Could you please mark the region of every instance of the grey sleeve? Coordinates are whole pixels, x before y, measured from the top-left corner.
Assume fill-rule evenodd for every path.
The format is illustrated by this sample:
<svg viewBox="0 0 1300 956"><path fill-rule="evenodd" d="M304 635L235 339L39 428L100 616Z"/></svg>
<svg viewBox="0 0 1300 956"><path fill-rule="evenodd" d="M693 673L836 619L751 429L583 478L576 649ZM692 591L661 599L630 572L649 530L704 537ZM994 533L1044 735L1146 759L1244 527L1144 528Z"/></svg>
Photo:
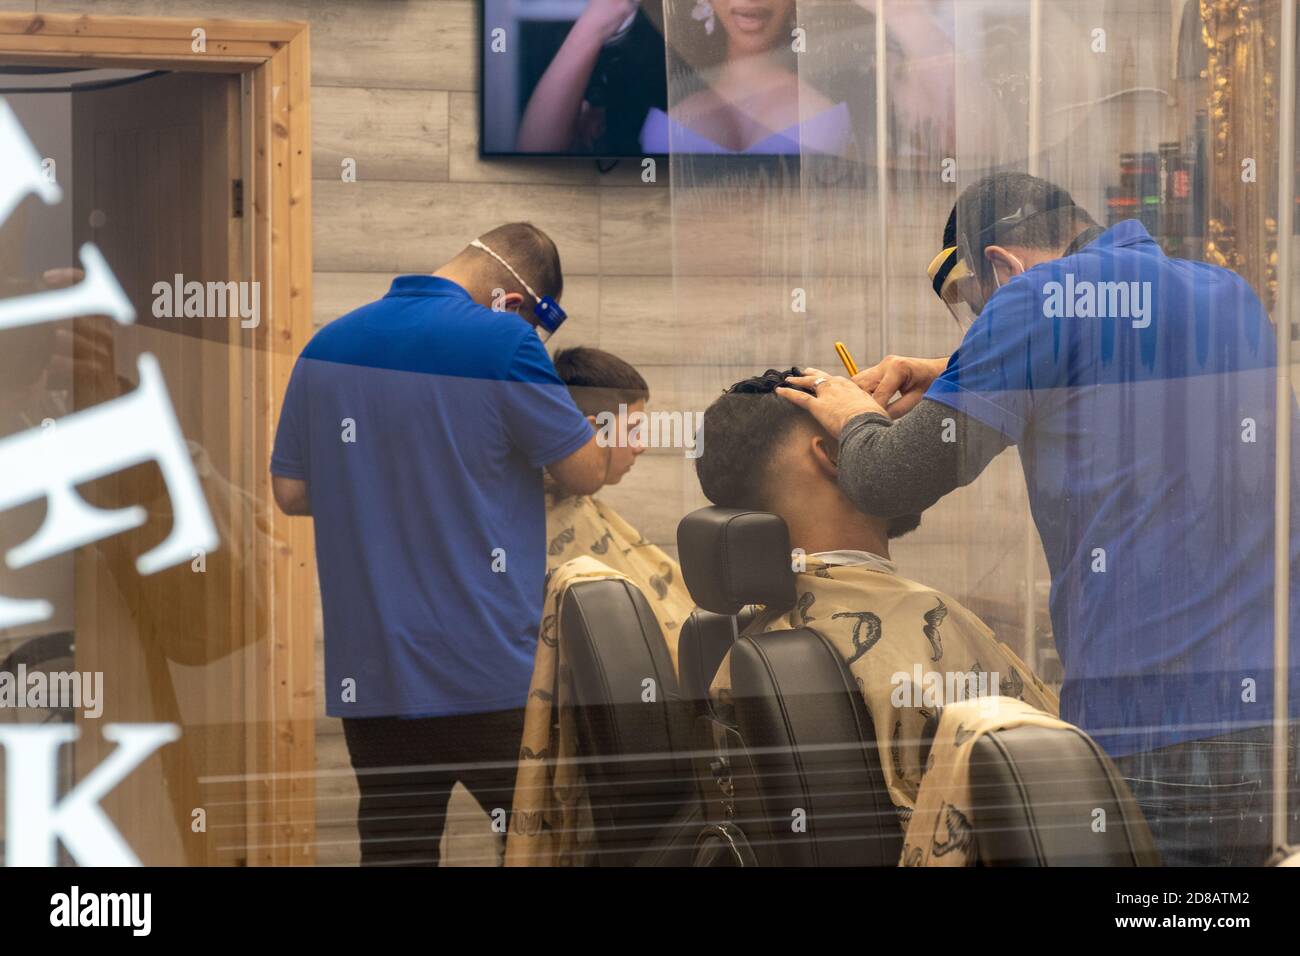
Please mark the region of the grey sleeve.
<svg viewBox="0 0 1300 956"><path fill-rule="evenodd" d="M886 518L922 512L948 493L973 481L993 458L1012 443L1002 433L938 401L923 399L915 408L895 421L873 412L850 419L840 434L839 485L863 513Z"/></svg>

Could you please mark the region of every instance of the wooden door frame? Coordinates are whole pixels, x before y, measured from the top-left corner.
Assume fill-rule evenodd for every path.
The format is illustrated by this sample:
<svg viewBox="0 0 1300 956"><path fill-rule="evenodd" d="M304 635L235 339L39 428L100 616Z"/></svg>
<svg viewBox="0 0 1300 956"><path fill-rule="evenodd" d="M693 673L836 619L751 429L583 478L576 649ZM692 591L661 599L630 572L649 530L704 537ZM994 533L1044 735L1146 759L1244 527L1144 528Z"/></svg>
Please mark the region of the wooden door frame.
<svg viewBox="0 0 1300 956"><path fill-rule="evenodd" d="M281 402L295 358L312 333L311 156L309 29L305 22L221 19L0 13L0 58L11 63L224 72L243 75L244 151L251 164L245 182L247 280L262 283L262 321L240 345L251 358L244 387L250 408L246 455L254 463L252 487L246 487L270 518L276 547L266 546L253 556L252 571L268 590L248 668L246 745L248 862L252 866L314 863L315 579L314 550L310 521L285 518L273 504L268 464ZM195 50L197 29L204 30L205 51Z"/></svg>

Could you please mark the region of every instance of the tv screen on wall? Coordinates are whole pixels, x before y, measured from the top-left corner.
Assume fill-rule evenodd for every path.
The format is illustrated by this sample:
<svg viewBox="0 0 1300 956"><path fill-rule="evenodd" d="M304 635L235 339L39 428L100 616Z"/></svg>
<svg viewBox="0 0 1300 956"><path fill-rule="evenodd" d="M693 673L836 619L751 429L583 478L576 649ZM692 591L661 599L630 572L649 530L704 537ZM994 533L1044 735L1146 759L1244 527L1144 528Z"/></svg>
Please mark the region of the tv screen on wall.
<svg viewBox="0 0 1300 956"><path fill-rule="evenodd" d="M872 129L873 121L864 111L873 90L874 20L853 0L821 3L797 20L794 0L483 0L481 28L481 153L485 156L551 155L621 158L668 154L795 155L805 152L844 153L863 146L861 131ZM818 63L836 62L838 70L816 70L798 60L799 33L817 16Z"/></svg>

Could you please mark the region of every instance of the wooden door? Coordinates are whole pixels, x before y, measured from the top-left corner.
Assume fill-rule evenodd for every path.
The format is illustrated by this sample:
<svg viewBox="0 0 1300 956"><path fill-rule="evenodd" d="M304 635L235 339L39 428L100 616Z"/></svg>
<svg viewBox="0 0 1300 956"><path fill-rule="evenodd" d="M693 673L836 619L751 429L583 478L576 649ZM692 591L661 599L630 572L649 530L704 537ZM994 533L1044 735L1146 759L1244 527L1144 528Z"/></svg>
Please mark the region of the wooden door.
<svg viewBox="0 0 1300 956"><path fill-rule="evenodd" d="M245 450L247 397L243 394L254 333L236 316L213 315L222 300L200 296L201 315L191 315L160 286L220 283L219 296L242 278L239 77L213 73L167 73L124 85L74 94L72 191L75 246L91 240L99 247L137 312L134 325L111 328L114 376L94 362L107 322L91 317L76 320L74 397L79 410L116 397L136 381L136 356L150 352L159 363L180 429L188 441L221 541L216 551L145 577L137 572L134 559L164 538L172 525L170 502L156 465L139 466L101 480L84 493L97 506L145 505L149 519L138 529L80 549L77 556L76 657L78 670L104 673L104 713L97 721L81 719L76 764L80 779L115 746L102 739L102 724L117 721L179 724L182 736L139 767L102 804L144 864L237 865L247 860L245 721L265 715L248 714L243 649L254 639L258 583L243 565L260 515L250 494L252 464Z"/></svg>

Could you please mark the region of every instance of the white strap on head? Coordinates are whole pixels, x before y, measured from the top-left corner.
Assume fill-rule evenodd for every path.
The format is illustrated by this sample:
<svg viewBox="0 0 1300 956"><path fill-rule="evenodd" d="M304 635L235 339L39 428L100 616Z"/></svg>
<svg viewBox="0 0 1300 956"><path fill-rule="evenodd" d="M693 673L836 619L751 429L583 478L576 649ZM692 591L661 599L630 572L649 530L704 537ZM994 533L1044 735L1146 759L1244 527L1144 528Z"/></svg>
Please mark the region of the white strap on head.
<svg viewBox="0 0 1300 956"><path fill-rule="evenodd" d="M511 273L514 277L533 298L536 302L541 303L541 298L508 262L480 240L475 238L470 244L470 246L484 251L495 259Z"/></svg>

